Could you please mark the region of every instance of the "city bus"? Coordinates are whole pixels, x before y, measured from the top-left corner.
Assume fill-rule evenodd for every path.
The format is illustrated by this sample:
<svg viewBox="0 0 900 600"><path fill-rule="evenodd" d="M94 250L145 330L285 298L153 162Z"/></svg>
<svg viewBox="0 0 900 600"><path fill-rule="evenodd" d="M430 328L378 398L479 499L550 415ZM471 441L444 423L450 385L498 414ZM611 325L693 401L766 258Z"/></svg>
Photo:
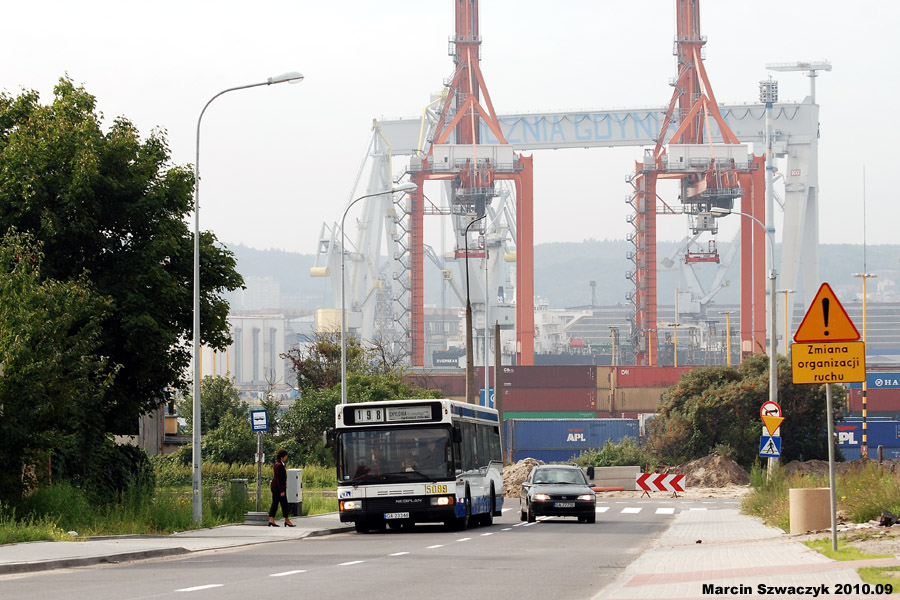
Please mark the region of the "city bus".
<svg viewBox="0 0 900 600"><path fill-rule="evenodd" d="M442 523L455 529L466 529L470 524L491 525L495 516L500 516L503 502L502 462L499 417L495 409L444 399L415 399L345 404L335 406L335 428L325 433L325 446L332 448L336 464L340 521L353 523L358 533L410 526L416 523Z"/></svg>

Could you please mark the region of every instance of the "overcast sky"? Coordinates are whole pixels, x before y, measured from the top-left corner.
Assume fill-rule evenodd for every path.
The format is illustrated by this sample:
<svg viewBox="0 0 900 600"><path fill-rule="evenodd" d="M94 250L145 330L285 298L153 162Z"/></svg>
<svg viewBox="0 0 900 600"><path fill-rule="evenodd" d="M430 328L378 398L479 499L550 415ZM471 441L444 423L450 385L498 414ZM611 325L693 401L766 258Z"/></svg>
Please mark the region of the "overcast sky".
<svg viewBox="0 0 900 600"><path fill-rule="evenodd" d="M204 116L201 135L202 229L213 229L221 241L313 253L322 223L340 220L369 138L372 118L417 117L453 70L447 42L453 31L453 0L349 0L322 2L272 0L255 4L225 0L31 1L4 5L4 32L0 39L0 89L15 95L23 88L36 89L48 103L56 80L65 73L96 96L107 123L120 114L134 121L144 136L154 128L166 129L175 163L194 163L196 121L206 100L225 88L256 82L286 71L302 71L304 82L232 92L216 100ZM851 3L828 0L702 0L700 29L707 36L706 65L717 99L722 103L756 102L765 63L828 59L834 68L817 79L817 100L820 105L820 239L827 243L863 243L863 170L865 166L866 230L868 244L896 243L900 211L896 181L900 72L896 42L900 21L900 3L870 0ZM674 0L481 0L482 68L497 113L651 107L666 105L672 93L667 81L677 74L673 54ZM641 154L640 148L535 152L535 243L623 238L629 232L626 177ZM802 101L810 87L803 73L776 73L782 101ZM680 239L686 232L686 217L666 217L661 239Z"/></svg>

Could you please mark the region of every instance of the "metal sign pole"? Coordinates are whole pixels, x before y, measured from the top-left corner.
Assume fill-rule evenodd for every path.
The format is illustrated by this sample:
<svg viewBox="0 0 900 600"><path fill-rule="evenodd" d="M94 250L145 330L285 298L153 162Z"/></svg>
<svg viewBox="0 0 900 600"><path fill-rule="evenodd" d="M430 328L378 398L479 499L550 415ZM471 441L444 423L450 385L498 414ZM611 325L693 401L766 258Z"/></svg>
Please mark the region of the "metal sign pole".
<svg viewBox="0 0 900 600"><path fill-rule="evenodd" d="M263 432L259 430L258 435L257 453L256 460L257 466L256 489L256 512L261 512L261 476L262 462L263 440Z"/></svg>
<svg viewBox="0 0 900 600"><path fill-rule="evenodd" d="M835 470L834 461L834 431L833 414L832 393L830 384L826 383L826 407L827 413L828 441L829 477L830 487L830 513L832 533L832 550L837 552L836 508Z"/></svg>

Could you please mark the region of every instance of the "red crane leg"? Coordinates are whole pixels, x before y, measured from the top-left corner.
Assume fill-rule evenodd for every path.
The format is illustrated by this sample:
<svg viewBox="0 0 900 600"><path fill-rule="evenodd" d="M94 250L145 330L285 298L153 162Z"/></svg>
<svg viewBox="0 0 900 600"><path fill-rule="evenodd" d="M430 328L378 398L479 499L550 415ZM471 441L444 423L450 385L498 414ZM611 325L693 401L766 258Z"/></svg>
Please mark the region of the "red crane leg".
<svg viewBox="0 0 900 600"><path fill-rule="evenodd" d="M516 250L516 325L517 342L516 365L534 365L534 271L533 178L533 156L521 156L520 161L524 168L515 178L516 190L517 229Z"/></svg>
<svg viewBox="0 0 900 600"><path fill-rule="evenodd" d="M419 186L416 190L410 193L411 202L410 227L410 269L409 273L410 293L410 328L411 366L416 367L425 366L425 345L424 294L423 290L424 274L424 202L423 187L424 177L413 175L412 180Z"/></svg>
<svg viewBox="0 0 900 600"><path fill-rule="evenodd" d="M658 363L656 340L657 304L656 239L656 192L657 178L654 173L643 173L636 178L636 224L635 313L635 329L641 340L636 340L635 361L637 365L652 365Z"/></svg>
<svg viewBox="0 0 900 600"><path fill-rule="evenodd" d="M766 332L767 328L766 309L766 292L767 288L766 269L766 251L768 244L767 236L764 228L754 223L753 235L754 239L753 244L754 257L753 262L753 282L754 298L753 311L754 333L754 352L766 352ZM752 215L765 224L766 219L765 212L765 162L763 157L754 157L755 170L752 171Z"/></svg>

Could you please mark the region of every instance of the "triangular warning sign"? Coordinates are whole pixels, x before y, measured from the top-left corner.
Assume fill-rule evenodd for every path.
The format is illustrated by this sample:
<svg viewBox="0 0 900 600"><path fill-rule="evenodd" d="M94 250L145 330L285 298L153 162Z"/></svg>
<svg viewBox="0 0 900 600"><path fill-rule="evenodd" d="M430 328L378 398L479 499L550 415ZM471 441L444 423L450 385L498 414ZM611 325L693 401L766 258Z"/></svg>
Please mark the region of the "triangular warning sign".
<svg viewBox="0 0 900 600"><path fill-rule="evenodd" d="M817 343L830 342L857 341L861 336L828 284L823 283L805 315L794 336L794 342L813 342Z"/></svg>
<svg viewBox="0 0 900 600"><path fill-rule="evenodd" d="M762 419L768 432L770 436L774 436L775 433L781 424L785 419L784 417L769 416L767 415L762 417Z"/></svg>

